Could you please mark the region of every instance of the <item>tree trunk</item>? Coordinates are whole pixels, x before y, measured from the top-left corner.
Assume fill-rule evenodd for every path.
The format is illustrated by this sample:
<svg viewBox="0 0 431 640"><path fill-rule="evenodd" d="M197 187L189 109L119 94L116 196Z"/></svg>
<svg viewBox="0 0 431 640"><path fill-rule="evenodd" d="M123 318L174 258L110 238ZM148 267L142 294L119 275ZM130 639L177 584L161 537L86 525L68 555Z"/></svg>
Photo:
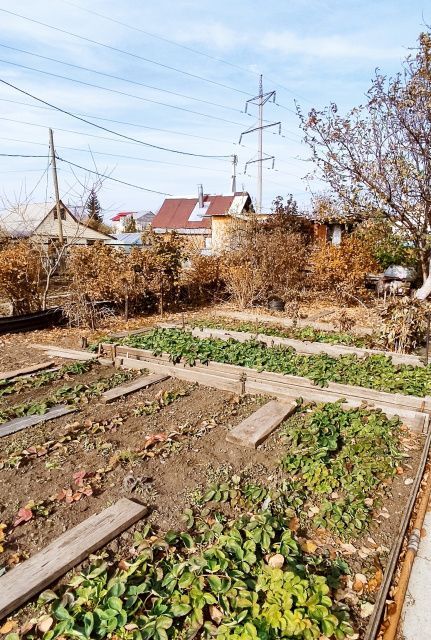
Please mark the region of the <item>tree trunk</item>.
<svg viewBox="0 0 431 640"><path fill-rule="evenodd" d="M430 295L431 291L431 270L430 272L423 283L423 284L416 292L415 297L420 300L424 300Z"/></svg>

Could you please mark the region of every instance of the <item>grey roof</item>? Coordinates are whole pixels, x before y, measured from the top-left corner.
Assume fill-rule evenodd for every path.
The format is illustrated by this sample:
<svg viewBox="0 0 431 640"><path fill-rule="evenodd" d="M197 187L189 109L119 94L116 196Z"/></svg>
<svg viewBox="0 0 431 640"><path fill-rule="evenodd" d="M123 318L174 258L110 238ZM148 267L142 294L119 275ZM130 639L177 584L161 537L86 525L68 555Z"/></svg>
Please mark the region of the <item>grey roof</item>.
<svg viewBox="0 0 431 640"><path fill-rule="evenodd" d="M27 237L33 234L36 229L47 216L54 206L54 202L48 202L37 204L19 204L8 209L0 210L0 230L13 237Z"/></svg>
<svg viewBox="0 0 431 640"><path fill-rule="evenodd" d="M141 233L137 232L133 233L127 233L113 234L113 240L108 244L125 245L131 245L138 246L142 245Z"/></svg>
<svg viewBox="0 0 431 640"><path fill-rule="evenodd" d="M140 214L134 219L138 222L142 224L144 223L148 224L151 223L155 216L155 214L151 211L148 211L144 212L137 212Z"/></svg>

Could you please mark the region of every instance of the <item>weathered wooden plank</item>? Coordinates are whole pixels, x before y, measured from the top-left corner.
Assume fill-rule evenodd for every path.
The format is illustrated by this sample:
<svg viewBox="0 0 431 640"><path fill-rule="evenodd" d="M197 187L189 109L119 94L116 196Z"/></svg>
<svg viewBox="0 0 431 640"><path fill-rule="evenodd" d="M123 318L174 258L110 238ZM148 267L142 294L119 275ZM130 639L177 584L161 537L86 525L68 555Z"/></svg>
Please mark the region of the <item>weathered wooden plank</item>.
<svg viewBox="0 0 431 640"><path fill-rule="evenodd" d="M366 403L371 408L380 409L390 417L397 415L413 430L421 432L428 428L427 415L427 403L422 402L425 399L399 395L394 396L406 404L398 404L393 402L394 395L377 391L375 397L364 398L362 391L369 391L359 387L340 385L334 389L316 387L309 379L280 374L264 372L237 366L211 362L207 365L198 365L191 367L183 363L175 365L169 362L167 356L153 356L150 351L140 350L142 359L117 357L116 363L127 368L145 368L152 371L165 373L171 376L235 393L266 394L282 399L301 398L307 401L316 403L333 402L343 399L343 407L358 407ZM411 399L418 401L417 406L408 406Z"/></svg>
<svg viewBox="0 0 431 640"><path fill-rule="evenodd" d="M84 559L90 554L104 545L145 515L147 511L147 507L123 498L110 507L88 518L62 535L42 550L21 564L11 570L0 578L0 618L5 617L53 582Z"/></svg>
<svg viewBox="0 0 431 640"><path fill-rule="evenodd" d="M63 416L76 411L76 408L65 405L58 405L48 410L47 412L41 415L34 415L17 418L0 425L0 437L3 437L12 434L29 427Z"/></svg>
<svg viewBox="0 0 431 640"><path fill-rule="evenodd" d="M401 394L393 394L357 386L329 382L325 390L334 391L338 397L348 397L352 396L359 397L363 400L390 405L394 404L407 409L422 411L431 411L431 396L420 397ZM302 388L317 392L320 388L307 378L286 374L267 372L259 372L253 369L236 365L227 364L210 361L207 365L198 364L193 366L194 370L222 375L224 374L242 376L246 376L248 381L261 381L265 380L291 386L298 387L298 395L302 395ZM161 363L171 364L167 354L155 356L148 350L117 346L117 356L131 356ZM178 368L189 367L182 361L174 366Z"/></svg>
<svg viewBox="0 0 431 640"><path fill-rule="evenodd" d="M237 377L233 379L231 377L221 376L216 372L198 370L194 367L188 368L158 361L156 359L140 360L129 358L117 357L116 364L127 368L140 369L144 368L157 373L165 374L168 376L173 377L190 382L196 382L205 386L211 387L237 394L241 393L242 384Z"/></svg>
<svg viewBox="0 0 431 640"><path fill-rule="evenodd" d="M170 376L161 374L156 374L150 375L143 376L129 383L126 383L111 389L102 394L101 399L103 402L108 403L112 402L117 399L131 394L139 390L153 385L165 380Z"/></svg>
<svg viewBox="0 0 431 640"><path fill-rule="evenodd" d="M233 443L249 448L256 448L260 444L290 415L295 411L297 404L293 397L290 402L286 401L271 401L264 405L229 432L226 437L227 441Z"/></svg>
<svg viewBox="0 0 431 640"><path fill-rule="evenodd" d="M92 353L88 351L79 349L71 349L54 345L49 345L36 343L29 345L33 348L44 351L49 355L55 357L59 357L67 359L81 360L83 361L92 360L97 358L97 354Z"/></svg>
<svg viewBox="0 0 431 640"><path fill-rule="evenodd" d="M14 378L27 375L53 367L53 361L49 361L44 363L34 364L20 369L8 371L0 374L0 381L5 381Z"/></svg>

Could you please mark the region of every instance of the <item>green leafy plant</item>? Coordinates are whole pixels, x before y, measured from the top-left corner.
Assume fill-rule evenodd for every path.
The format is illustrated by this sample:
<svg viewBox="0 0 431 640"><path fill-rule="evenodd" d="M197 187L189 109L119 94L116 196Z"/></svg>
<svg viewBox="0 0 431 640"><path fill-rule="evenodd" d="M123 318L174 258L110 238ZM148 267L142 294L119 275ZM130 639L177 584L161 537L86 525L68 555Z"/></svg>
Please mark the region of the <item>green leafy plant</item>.
<svg viewBox="0 0 431 640"><path fill-rule="evenodd" d="M213 338L196 338L189 332L176 329L157 329L143 335L132 336L124 340L123 344L151 350L157 355L168 353L174 364L183 360L192 366L199 362L203 364L213 361L253 368L259 370L306 377L321 387L332 381L345 384L363 386L381 391L398 392L408 395L426 396L431 390L431 367L414 367L410 365L394 365L390 358L376 354L362 360L353 354L334 358L325 354L308 356L296 353L294 349L279 346L271 347L257 341L240 342L232 339L227 341Z"/></svg>

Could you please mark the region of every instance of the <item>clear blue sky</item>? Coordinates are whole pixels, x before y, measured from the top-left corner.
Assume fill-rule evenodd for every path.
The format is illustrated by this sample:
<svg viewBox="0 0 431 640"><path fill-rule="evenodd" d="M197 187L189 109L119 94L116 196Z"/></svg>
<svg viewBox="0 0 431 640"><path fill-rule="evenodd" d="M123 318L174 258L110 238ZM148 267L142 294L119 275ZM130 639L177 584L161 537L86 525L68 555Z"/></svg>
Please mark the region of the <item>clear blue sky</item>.
<svg viewBox="0 0 431 640"><path fill-rule="evenodd" d="M389 75L396 73L426 22L431 22L431 13L424 1L378 0L274 0L267 2L236 0L163 0L142 2L98 0L85 4L94 11L130 26L124 26L83 10L83 0L2 1L0 8L108 45L104 47L13 15L0 10L0 77L36 96L108 128L150 144L197 154L239 156L238 185L256 195L255 164L244 173L245 162L256 155L256 134L245 135L242 146L237 145L240 132L255 125L255 112L243 114L244 102L258 92L258 73L264 75L264 90L277 89L277 104L266 107L265 118L282 122L282 137L267 131L263 150L276 157L275 170L264 168L264 206L268 208L276 195L291 193L306 207L310 197L303 177L310 169L294 109L296 99L304 110L334 102L343 110L362 102L376 66ZM231 161L174 154L122 139L48 108L4 85L0 85L0 152L46 155L49 125L54 129L58 155L76 164L146 188L175 195L194 195L200 182L208 194L230 192ZM53 196L51 176L47 182L46 158L0 158L0 196L11 203L28 198L36 202ZM105 180L99 195L108 219L115 211L157 209L165 197ZM84 171L59 162L60 191L65 201L79 203L94 178ZM88 71L36 57L34 53L93 70ZM81 83L37 72L33 69L73 78ZM85 85L94 83L105 89Z"/></svg>

